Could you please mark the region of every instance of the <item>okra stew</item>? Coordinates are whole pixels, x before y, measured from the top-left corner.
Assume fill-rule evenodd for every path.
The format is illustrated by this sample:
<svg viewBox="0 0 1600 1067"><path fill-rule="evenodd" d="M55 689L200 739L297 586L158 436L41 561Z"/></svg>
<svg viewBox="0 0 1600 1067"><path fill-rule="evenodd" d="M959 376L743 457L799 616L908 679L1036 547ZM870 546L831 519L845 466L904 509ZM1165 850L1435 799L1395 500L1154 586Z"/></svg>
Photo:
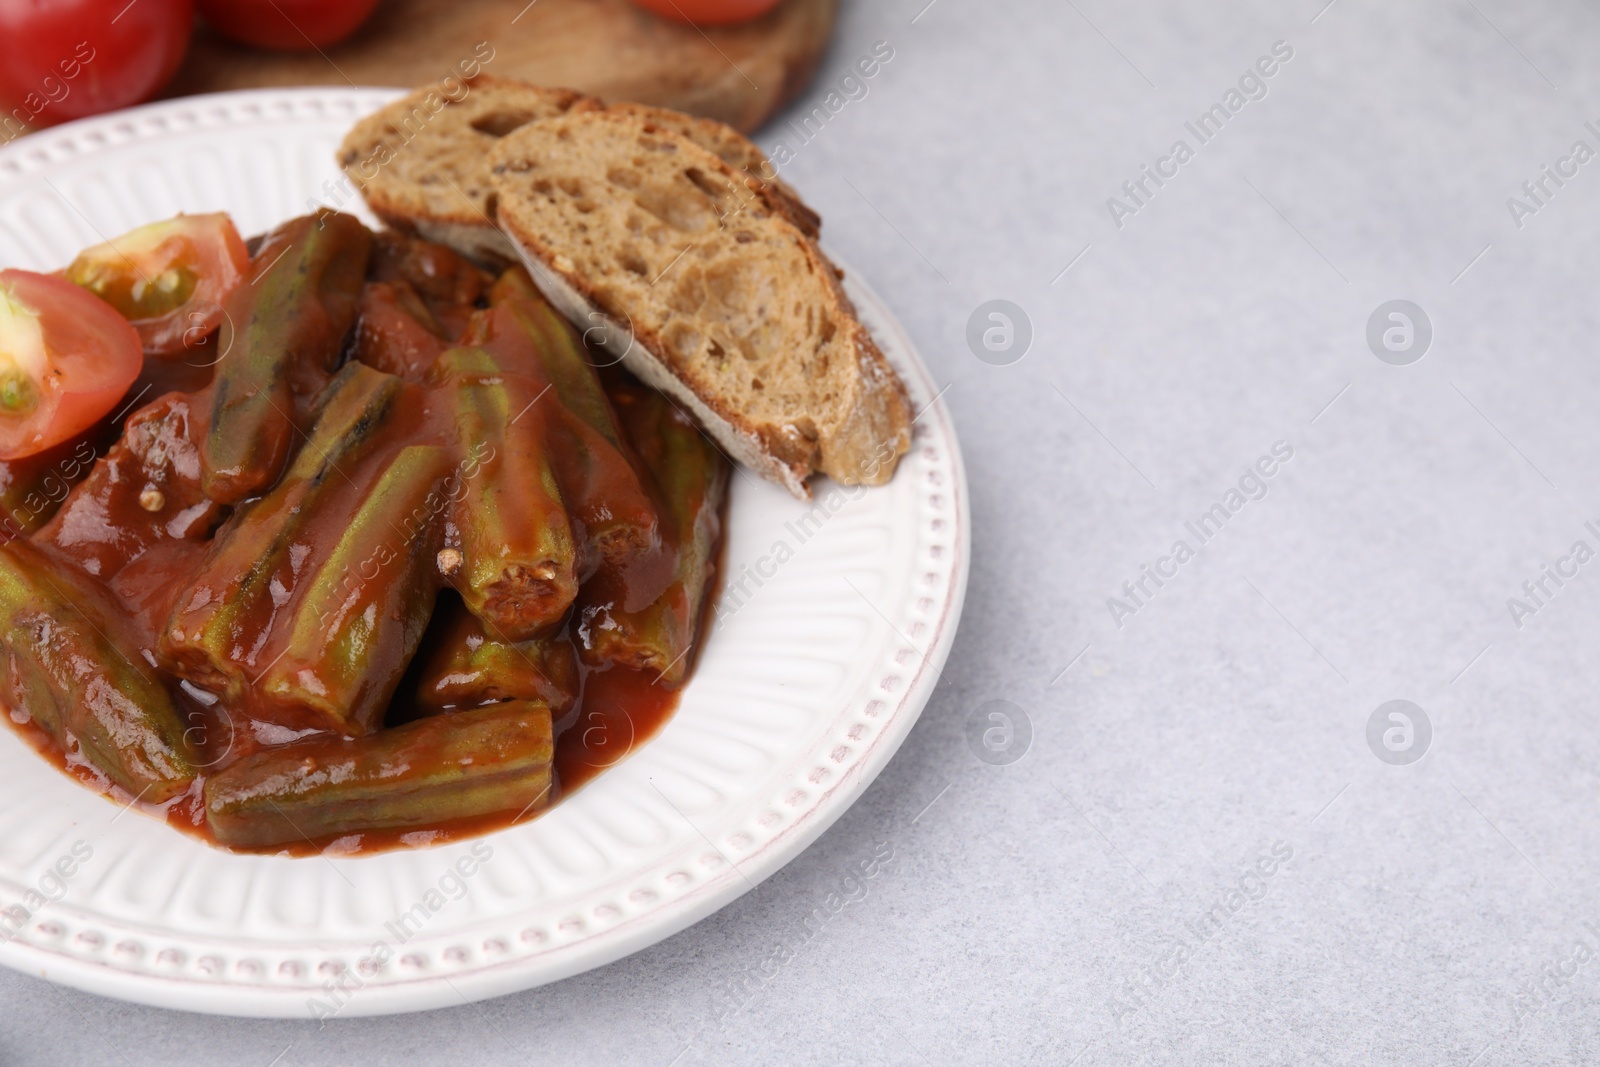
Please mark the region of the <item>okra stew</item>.
<svg viewBox="0 0 1600 1067"><path fill-rule="evenodd" d="M690 671L715 577L729 465L684 413L587 346L518 267L493 276L447 249L322 211L245 243L225 215L181 216L88 250L58 275L0 270L0 655L0 696L20 734L82 783L228 849L306 854L429 844L531 818L644 739L668 716Z"/></svg>

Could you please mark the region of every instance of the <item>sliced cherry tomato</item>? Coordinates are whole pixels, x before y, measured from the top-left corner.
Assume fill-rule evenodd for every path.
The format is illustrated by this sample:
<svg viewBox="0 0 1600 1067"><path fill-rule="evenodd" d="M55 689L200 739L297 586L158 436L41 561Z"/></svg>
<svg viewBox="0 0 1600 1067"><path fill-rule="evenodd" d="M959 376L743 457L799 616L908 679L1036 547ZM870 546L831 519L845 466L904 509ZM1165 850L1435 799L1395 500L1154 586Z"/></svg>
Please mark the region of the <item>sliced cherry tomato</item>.
<svg viewBox="0 0 1600 1067"><path fill-rule="evenodd" d="M637 4L666 18L703 25L715 25L739 22L756 18L776 6L779 0L634 0Z"/></svg>
<svg viewBox="0 0 1600 1067"><path fill-rule="evenodd" d="M144 226L80 254L66 270L66 279L98 295L133 324L148 355L169 356L204 347L222 322L224 299L244 280L249 268L249 253L230 217L221 213L185 216Z"/></svg>
<svg viewBox="0 0 1600 1067"><path fill-rule="evenodd" d="M194 21L194 0L48 0L0 0L0 142L8 141L26 127L42 127L135 104L150 98L175 75L187 49Z"/></svg>
<svg viewBox="0 0 1600 1067"><path fill-rule="evenodd" d="M336 44L353 34L367 19L376 7L378 0L199 0L198 6L205 19L222 34L244 44L277 50L308 51Z"/></svg>
<svg viewBox="0 0 1600 1067"><path fill-rule="evenodd" d="M35 454L81 433L113 410L140 372L142 357L138 336L131 325L106 303L61 278L14 269L0 270L0 459L9 460Z"/></svg>

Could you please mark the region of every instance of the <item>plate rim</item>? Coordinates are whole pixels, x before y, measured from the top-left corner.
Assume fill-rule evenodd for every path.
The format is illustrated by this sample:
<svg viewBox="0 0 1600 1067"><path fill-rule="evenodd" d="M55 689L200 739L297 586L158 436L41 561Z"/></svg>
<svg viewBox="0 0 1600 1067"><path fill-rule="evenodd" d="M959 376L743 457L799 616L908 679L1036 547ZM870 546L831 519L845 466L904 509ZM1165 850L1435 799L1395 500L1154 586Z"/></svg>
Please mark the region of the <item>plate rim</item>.
<svg viewBox="0 0 1600 1067"><path fill-rule="evenodd" d="M931 698L952 647L962 613L971 563L970 493L955 427L931 374L900 320L859 274L845 268L849 293L898 343L889 347L905 356L896 368L932 400L916 418L934 418L951 476L954 557L941 609L923 653L906 640L921 658L886 717L887 725L868 741L865 752L815 798L795 820L755 849L661 908L535 956L515 956L445 976L434 974L370 983L340 1008L339 1017L372 1016L433 1009L528 990L609 964L673 936L722 909L792 862L849 810L899 750ZM255 112L259 121L300 119L299 107L365 114L405 91L383 87L296 86L238 90L153 103L40 131L0 148L0 190L60 162L201 127L238 111ZM0 965L97 994L156 1007L238 1017L306 1018L307 989L157 975L48 949L16 938L0 947ZM849 708L861 694L852 691L839 710Z"/></svg>

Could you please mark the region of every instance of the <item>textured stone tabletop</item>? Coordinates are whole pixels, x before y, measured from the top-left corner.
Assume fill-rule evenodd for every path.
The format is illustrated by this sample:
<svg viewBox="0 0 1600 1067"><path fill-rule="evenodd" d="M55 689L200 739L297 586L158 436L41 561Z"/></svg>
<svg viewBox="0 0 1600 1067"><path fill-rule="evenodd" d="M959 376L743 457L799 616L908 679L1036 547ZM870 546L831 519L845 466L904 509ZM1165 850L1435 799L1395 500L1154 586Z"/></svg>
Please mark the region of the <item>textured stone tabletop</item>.
<svg viewBox="0 0 1600 1067"><path fill-rule="evenodd" d="M1211 2L1076 0L853 0L815 85L761 137L826 221L826 238L903 316L959 425L972 492L974 561L964 620L943 682L902 751L856 806L798 860L714 917L620 963L523 995L414 1016L315 1022L226 1020L136 1007L0 972L0 1063L9 1065L696 1064L1590 1064L1600 1053L1600 367L1594 342L1600 266L1600 13L1577 0Z"/></svg>

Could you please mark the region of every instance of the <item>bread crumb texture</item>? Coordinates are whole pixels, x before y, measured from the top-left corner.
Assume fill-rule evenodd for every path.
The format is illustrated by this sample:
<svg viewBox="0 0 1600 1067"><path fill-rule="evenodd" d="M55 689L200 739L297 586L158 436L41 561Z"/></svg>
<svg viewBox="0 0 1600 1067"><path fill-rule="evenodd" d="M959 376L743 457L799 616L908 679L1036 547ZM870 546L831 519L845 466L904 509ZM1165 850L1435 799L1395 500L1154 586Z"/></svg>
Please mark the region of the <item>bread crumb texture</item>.
<svg viewBox="0 0 1600 1067"><path fill-rule="evenodd" d="M486 156L499 140L529 123L578 111L603 108L599 100L571 90L539 88L519 81L483 75L462 81L450 80L422 87L356 123L339 149L339 163L356 184L375 213L395 227L414 232L416 221L489 227L493 214Z"/></svg>
<svg viewBox="0 0 1600 1067"><path fill-rule="evenodd" d="M631 328L636 341L737 433L756 436L771 455L801 478L818 469L846 484L882 484L910 443L909 406L901 383L855 314L831 263L761 188L714 153L638 110L570 114L522 126L497 142L490 160L493 189L487 196L507 234L560 275L595 307Z"/></svg>

